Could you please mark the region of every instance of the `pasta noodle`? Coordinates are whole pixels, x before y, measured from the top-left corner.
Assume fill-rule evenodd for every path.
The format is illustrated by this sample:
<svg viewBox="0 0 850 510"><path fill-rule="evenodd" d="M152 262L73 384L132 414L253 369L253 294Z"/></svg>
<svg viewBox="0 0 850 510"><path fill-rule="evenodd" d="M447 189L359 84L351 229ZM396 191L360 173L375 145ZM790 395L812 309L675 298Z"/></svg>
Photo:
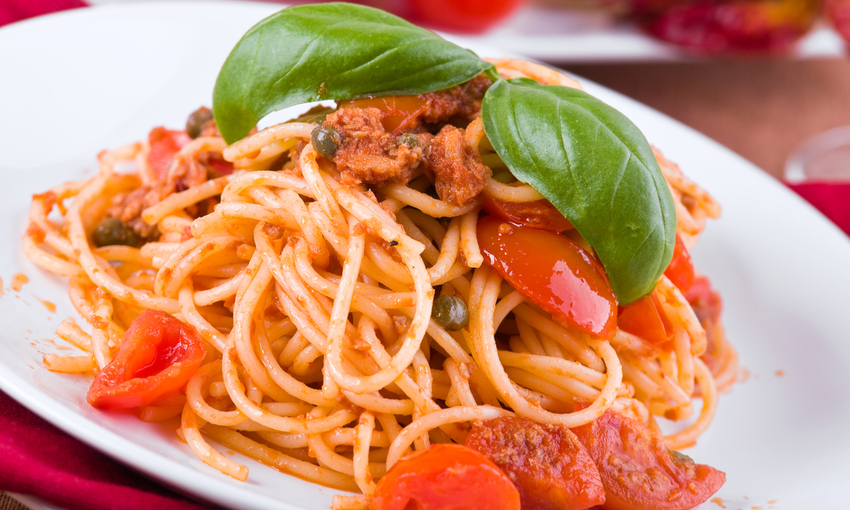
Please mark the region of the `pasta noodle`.
<svg viewBox="0 0 850 510"><path fill-rule="evenodd" d="M218 136L200 136L175 153L168 170L171 177L210 155L233 164L235 171L171 193L142 209L139 218L156 229L159 238L140 247L92 245L92 231L107 209L138 188L153 190L157 175L148 163L150 141L99 154L100 172L88 181L61 185L33 198L23 249L31 260L45 270L68 277L71 302L90 325L90 334L68 319L56 334L86 352L80 356L45 355L47 369L70 373L100 371L110 362L131 322L143 309L162 310L193 326L206 342L206 360L177 398L145 407L142 419L155 420L180 416L180 434L193 452L208 465L239 480L247 479L249 468L219 453L209 442L219 443L282 471L327 486L372 495L376 481L407 452L437 442L462 441L471 421L515 414L540 422L576 426L590 422L611 409L654 426L656 416L685 419L693 414L693 398L702 398L701 410L687 428L664 438L671 449L692 445L712 421L719 391L735 381L736 355L718 322L700 322L691 304L665 276L653 291L673 329L673 344L668 350L620 329L608 341L560 324L485 264L475 235L481 200L461 206L430 196L420 184L347 185L334 165L321 158L311 143L312 123L291 122L264 129L228 147ZM676 202L679 233L689 246L720 207L658 152L657 158ZM458 296L469 304L470 324L460 331L448 331L431 317L431 302L440 294ZM498 60L500 73L570 86L579 84L545 67L513 60ZM529 202L543 199L531 186L505 184L487 177L485 191L503 202ZM467 137L486 154L486 139L479 119L467 127ZM336 508L364 508L364 501L340 496ZM136 172L118 173L117 164L136 164ZM589 406L574 412L576 401L589 401Z"/></svg>

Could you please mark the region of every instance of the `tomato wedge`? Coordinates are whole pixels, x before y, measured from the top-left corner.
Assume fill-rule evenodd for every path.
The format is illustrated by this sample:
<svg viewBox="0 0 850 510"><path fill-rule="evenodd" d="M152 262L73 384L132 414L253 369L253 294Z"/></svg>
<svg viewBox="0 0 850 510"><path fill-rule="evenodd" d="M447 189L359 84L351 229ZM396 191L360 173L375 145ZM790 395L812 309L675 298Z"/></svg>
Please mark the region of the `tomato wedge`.
<svg viewBox="0 0 850 510"><path fill-rule="evenodd" d="M414 127L417 123L418 117L427 110L429 103L423 94L415 96L393 96L374 98L369 98L339 102L339 108L353 107L360 108L376 108L386 113L381 122L387 132L397 134L406 129Z"/></svg>
<svg viewBox="0 0 850 510"><path fill-rule="evenodd" d="M657 345L664 345L673 340L673 327L663 310L655 293L649 295L621 308L617 319L619 328L625 331L641 337L646 340Z"/></svg>
<svg viewBox="0 0 850 510"><path fill-rule="evenodd" d="M531 202L509 202L496 199L485 192L482 207L488 214L499 219L523 226L558 232L570 230L574 228L570 221L566 218L547 200L542 200Z"/></svg>
<svg viewBox="0 0 850 510"><path fill-rule="evenodd" d="M522 510L583 510L605 502L605 494L599 474L593 461L575 435L565 426L540 424L526 418L516 417L503 417L475 423L470 431L465 442L467 446L483 454L505 472L515 484L520 494Z"/></svg>
<svg viewBox="0 0 850 510"><path fill-rule="evenodd" d="M165 181L167 177L169 167L175 155L186 145L193 140L183 131L169 130L162 127L155 127L149 134L149 139L150 151L148 155L148 162L155 177L160 181Z"/></svg>
<svg viewBox="0 0 850 510"><path fill-rule="evenodd" d="M153 310L146 310L132 322L123 339L115 357L95 378L87 394L87 400L92 406L103 409L130 408L148 405L180 391L199 368L205 355L202 339L193 327L164 312Z"/></svg>
<svg viewBox="0 0 850 510"><path fill-rule="evenodd" d="M671 261L664 273L667 278L683 292L685 292L693 285L695 276L694 266L690 255L680 236L677 234L673 256Z"/></svg>
<svg viewBox="0 0 850 510"><path fill-rule="evenodd" d="M479 220L477 227L478 242L486 261L519 292L551 314L556 321L567 326L576 328L599 337L610 338L615 333L617 305L615 296L603 268L593 257L574 242L558 234L543 230L504 223L493 217L484 217Z"/></svg>
<svg viewBox="0 0 850 510"><path fill-rule="evenodd" d="M704 502L721 487L725 480L725 474L707 465L697 464L689 457L666 447L661 436L641 423L609 410L595 421L572 429L593 459L600 474L606 497L603 508L607 510L683 510L690 509Z"/></svg>
<svg viewBox="0 0 850 510"><path fill-rule="evenodd" d="M378 483L370 505L370 510L520 510L520 496L511 480L494 464L480 453L461 445L453 444L436 444L425 450L415 452L405 457L392 467Z"/></svg>

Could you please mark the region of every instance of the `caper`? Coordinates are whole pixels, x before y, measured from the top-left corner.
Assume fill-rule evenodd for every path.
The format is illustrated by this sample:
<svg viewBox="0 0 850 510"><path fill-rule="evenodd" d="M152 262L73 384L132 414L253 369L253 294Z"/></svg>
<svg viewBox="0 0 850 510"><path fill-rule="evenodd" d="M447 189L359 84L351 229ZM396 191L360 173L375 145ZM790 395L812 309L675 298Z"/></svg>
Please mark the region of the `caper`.
<svg viewBox="0 0 850 510"><path fill-rule="evenodd" d="M186 132L189 137L193 139L197 138L201 133L204 125L209 121L213 119L213 113L209 108L201 107L192 113L188 118L186 125Z"/></svg>
<svg viewBox="0 0 850 510"><path fill-rule="evenodd" d="M93 242L98 247L114 245L122 245L136 247L139 245L139 237L132 228L116 218L109 217L102 220L93 231Z"/></svg>
<svg viewBox="0 0 850 510"><path fill-rule="evenodd" d="M420 146L419 137L415 134L410 132L406 132L399 136L396 141L397 146L405 145L412 149Z"/></svg>
<svg viewBox="0 0 850 510"><path fill-rule="evenodd" d="M318 153L327 158L333 158L338 149L340 136L335 128L328 126L317 126L312 132L311 138L313 147L315 148Z"/></svg>
<svg viewBox="0 0 850 510"><path fill-rule="evenodd" d="M451 331L457 331L463 329L469 323L469 312L466 303L458 297L446 295L440 295L434 302L432 310L432 318L441 326L445 329Z"/></svg>

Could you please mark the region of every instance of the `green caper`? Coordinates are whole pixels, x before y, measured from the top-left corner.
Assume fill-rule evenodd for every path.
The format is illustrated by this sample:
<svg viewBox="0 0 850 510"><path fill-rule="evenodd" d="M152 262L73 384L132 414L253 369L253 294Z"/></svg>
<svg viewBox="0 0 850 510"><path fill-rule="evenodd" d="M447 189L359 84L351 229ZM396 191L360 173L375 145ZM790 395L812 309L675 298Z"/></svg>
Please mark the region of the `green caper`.
<svg viewBox="0 0 850 510"><path fill-rule="evenodd" d="M410 132L406 132L399 136L396 141L397 146L405 145L412 149L420 146L419 137L415 134Z"/></svg>
<svg viewBox="0 0 850 510"><path fill-rule="evenodd" d="M340 135L334 127L317 126L312 132L311 140L313 146L319 154L327 158L333 158L337 151L339 146Z"/></svg>
<svg viewBox="0 0 850 510"><path fill-rule="evenodd" d="M114 245L122 245L136 247L139 245L139 237L132 228L116 218L109 217L102 220L93 231L93 242L98 247Z"/></svg>
<svg viewBox="0 0 850 510"><path fill-rule="evenodd" d="M201 107L195 111L188 117L186 125L186 132L189 137L193 139L197 138L201 133L204 125L209 121L213 119L213 113L209 108Z"/></svg>
<svg viewBox="0 0 850 510"><path fill-rule="evenodd" d="M432 310L432 318L441 326L447 330L452 331L457 331L463 329L469 323L469 312L466 303L458 297L446 295L440 295L434 302Z"/></svg>

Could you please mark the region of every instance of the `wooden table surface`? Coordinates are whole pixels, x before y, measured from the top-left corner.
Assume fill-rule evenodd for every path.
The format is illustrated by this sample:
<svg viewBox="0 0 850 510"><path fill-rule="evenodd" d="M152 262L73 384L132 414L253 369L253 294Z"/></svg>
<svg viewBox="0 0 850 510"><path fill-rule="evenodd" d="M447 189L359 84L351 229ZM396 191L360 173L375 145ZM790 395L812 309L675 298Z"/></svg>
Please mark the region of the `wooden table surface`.
<svg viewBox="0 0 850 510"><path fill-rule="evenodd" d="M705 134L743 156L777 178L782 176L786 158L795 146L810 136L831 128L850 124L850 58L832 58L819 60L789 60L777 59L745 60L725 60L683 63L574 65L552 62L556 65L618 91L658 110Z"/></svg>

